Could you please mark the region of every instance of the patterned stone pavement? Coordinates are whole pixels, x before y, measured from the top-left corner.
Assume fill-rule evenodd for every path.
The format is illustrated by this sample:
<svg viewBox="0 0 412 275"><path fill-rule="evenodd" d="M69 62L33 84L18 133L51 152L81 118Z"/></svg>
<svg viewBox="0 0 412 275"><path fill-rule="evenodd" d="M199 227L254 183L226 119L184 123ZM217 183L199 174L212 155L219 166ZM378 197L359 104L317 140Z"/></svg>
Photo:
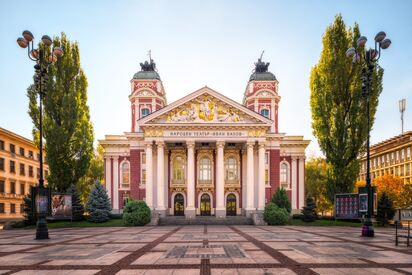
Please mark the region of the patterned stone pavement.
<svg viewBox="0 0 412 275"><path fill-rule="evenodd" d="M394 247L394 229L376 229L376 239L361 239L359 228L336 227L295 227L291 226L277 227L235 226L161 226L155 227L80 228L50 230L51 240L39 241L33 240L34 230L0 231L0 274L181 274L187 275L194 274L349 274L412 274L412 247L407 248L404 244Z"/></svg>

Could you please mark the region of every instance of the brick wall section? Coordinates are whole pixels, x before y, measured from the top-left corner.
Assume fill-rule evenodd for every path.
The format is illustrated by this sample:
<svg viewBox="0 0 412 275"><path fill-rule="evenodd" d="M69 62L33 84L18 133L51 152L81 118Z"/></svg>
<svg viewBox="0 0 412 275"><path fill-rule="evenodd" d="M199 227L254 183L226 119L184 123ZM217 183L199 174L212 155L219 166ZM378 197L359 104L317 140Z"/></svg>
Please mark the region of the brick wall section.
<svg viewBox="0 0 412 275"><path fill-rule="evenodd" d="M141 154L144 150L132 149L130 151L130 198L135 199L143 199L143 196L141 191L139 188L141 177L140 172L141 174Z"/></svg>
<svg viewBox="0 0 412 275"><path fill-rule="evenodd" d="M276 191L280 185L280 150L278 149L271 149L273 150L269 150L270 152L270 156L269 154L270 160L270 169L269 173L270 181L271 188L269 189L269 193L266 193L266 198L268 202L272 196L276 193Z"/></svg>

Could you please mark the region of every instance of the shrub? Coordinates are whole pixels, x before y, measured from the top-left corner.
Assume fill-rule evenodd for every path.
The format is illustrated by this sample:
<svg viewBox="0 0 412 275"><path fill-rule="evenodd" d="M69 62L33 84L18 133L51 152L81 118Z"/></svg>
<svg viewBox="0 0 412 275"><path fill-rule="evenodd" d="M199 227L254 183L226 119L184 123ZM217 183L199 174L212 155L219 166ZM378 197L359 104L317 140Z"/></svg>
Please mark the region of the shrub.
<svg viewBox="0 0 412 275"><path fill-rule="evenodd" d="M285 208L281 208L279 207L275 204L271 202L265 207L264 214L264 220L270 225L285 225L289 218L289 214L287 210Z"/></svg>
<svg viewBox="0 0 412 275"><path fill-rule="evenodd" d="M151 218L151 213L150 209L144 201L138 200L130 200L126 205L123 211L123 220L125 225L143 226L150 222Z"/></svg>
<svg viewBox="0 0 412 275"><path fill-rule="evenodd" d="M111 213L110 215L110 219L123 219L123 214L119 214Z"/></svg>
<svg viewBox="0 0 412 275"><path fill-rule="evenodd" d="M316 208L317 208L314 200L312 197L308 197L306 200L306 206L304 206L301 212L303 216L302 219L303 221L307 222L311 222L315 221L318 217L317 215Z"/></svg>
<svg viewBox="0 0 412 275"><path fill-rule="evenodd" d="M108 221L110 218L111 207L110 200L108 196L106 191L97 179L89 195L87 204L86 209L89 213L87 220L91 222L99 223Z"/></svg>
<svg viewBox="0 0 412 275"><path fill-rule="evenodd" d="M68 189L68 191L66 191L72 195L72 220L75 221L79 221L84 219L84 207L81 201L80 195L78 191L77 192L77 188L73 183Z"/></svg>
<svg viewBox="0 0 412 275"><path fill-rule="evenodd" d="M273 196L271 200L271 202L277 205L278 207L286 209L288 213L291 213L291 204L286 192L286 190L282 187L280 188L278 188L276 192Z"/></svg>
<svg viewBox="0 0 412 275"><path fill-rule="evenodd" d="M377 221L378 221L380 225L384 226L389 223L387 222L392 219L395 213L392 200L390 198L387 194L386 192L383 192L380 197L378 202L377 217Z"/></svg>

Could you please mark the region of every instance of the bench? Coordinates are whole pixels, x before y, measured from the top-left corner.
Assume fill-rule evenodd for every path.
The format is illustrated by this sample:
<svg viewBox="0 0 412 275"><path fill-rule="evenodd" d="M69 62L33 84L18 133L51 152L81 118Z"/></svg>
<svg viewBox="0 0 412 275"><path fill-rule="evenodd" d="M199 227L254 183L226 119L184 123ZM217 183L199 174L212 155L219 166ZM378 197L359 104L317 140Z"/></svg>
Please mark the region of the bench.
<svg viewBox="0 0 412 275"><path fill-rule="evenodd" d="M412 223L411 225L412 217L412 209L397 209L397 211L395 217L395 224L396 232L395 245L398 246L399 242L399 238L405 238L407 247L411 246L410 245L410 241L412 238L411 233L411 229Z"/></svg>

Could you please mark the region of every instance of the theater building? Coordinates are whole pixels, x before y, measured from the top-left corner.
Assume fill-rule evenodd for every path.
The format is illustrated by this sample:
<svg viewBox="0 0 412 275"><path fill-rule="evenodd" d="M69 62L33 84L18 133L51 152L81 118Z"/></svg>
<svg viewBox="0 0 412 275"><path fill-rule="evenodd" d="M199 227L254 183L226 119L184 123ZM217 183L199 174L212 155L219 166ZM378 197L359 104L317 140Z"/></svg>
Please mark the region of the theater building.
<svg viewBox="0 0 412 275"><path fill-rule="evenodd" d="M144 199L148 206L162 216L169 215L192 217L200 215L221 217L237 215L249 215L254 212L262 210L279 187L285 188L291 201L293 211L298 212L305 204L305 184L304 179L305 149L310 142L301 136L288 136L279 130L278 117L278 110L280 99L277 80L274 74L268 71L269 63L262 62L260 58L255 64L255 69L246 86L243 103L241 104L206 86L170 104L167 104L166 93L153 61L141 63L141 71L137 72L131 81L131 91L129 96L131 117L131 129L122 135L107 135L99 142L105 148L105 185L112 202L113 212L120 212L129 199Z"/></svg>

